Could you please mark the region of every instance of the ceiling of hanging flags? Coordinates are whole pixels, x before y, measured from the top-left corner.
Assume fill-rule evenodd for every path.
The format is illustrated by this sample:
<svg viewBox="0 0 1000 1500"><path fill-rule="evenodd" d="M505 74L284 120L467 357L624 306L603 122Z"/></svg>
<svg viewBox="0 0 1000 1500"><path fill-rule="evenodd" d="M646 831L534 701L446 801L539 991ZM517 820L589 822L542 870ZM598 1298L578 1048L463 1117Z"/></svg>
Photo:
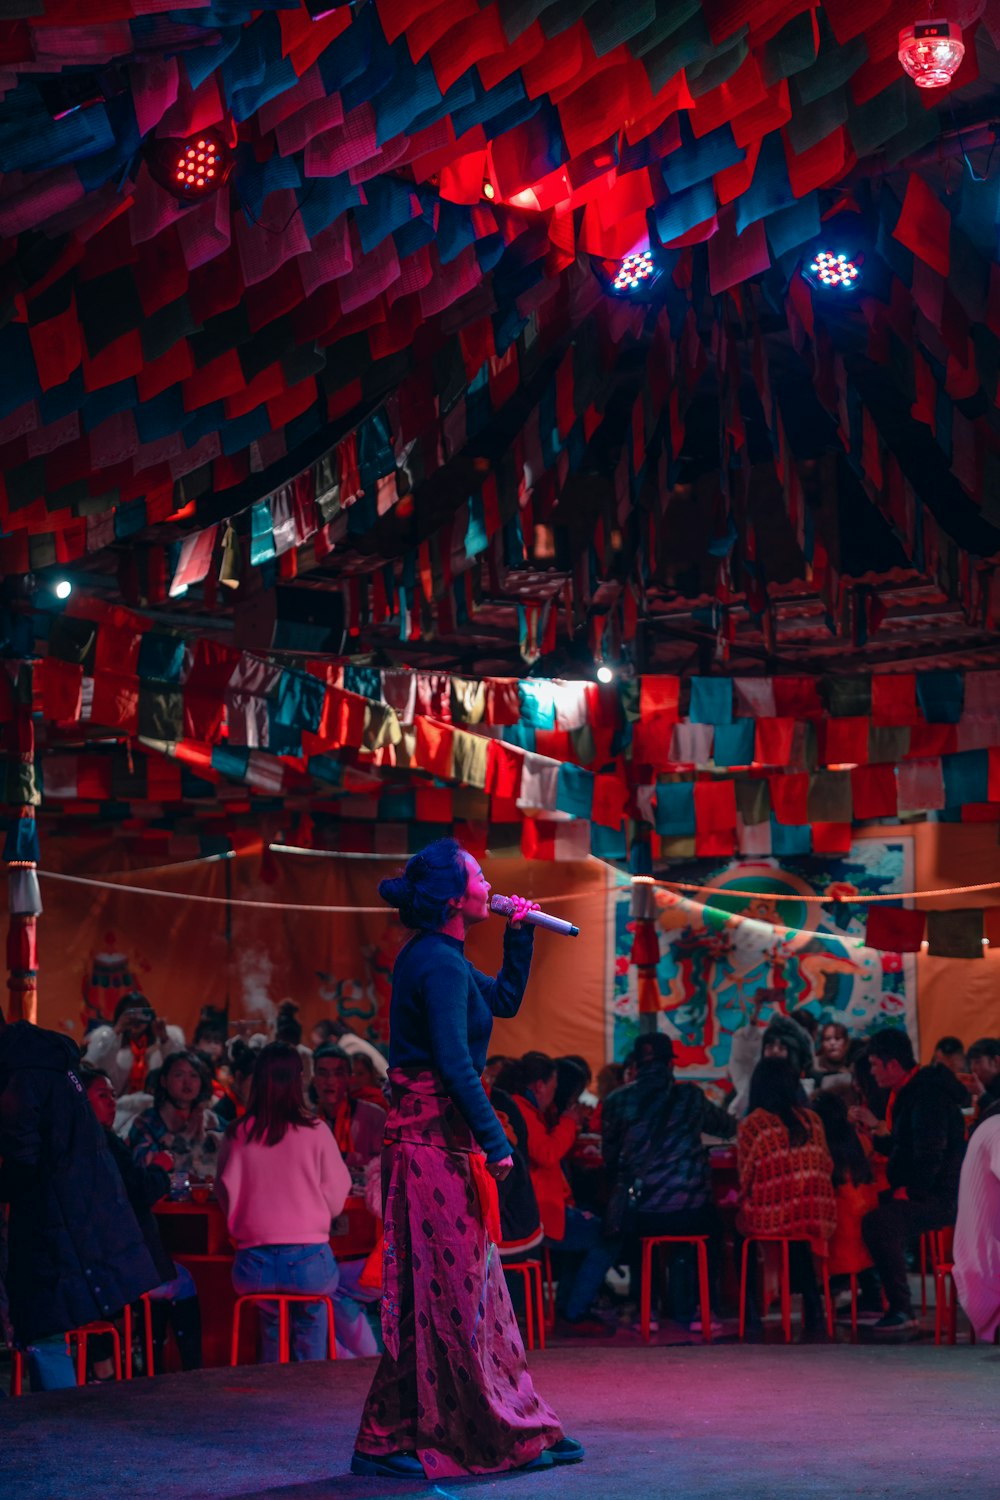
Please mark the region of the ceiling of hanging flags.
<svg viewBox="0 0 1000 1500"><path fill-rule="evenodd" d="M332 5L313 0L16 0L0 25L0 572L36 609L9 626L7 652L50 661L48 688L76 710L77 676L97 687L95 724L139 720L151 743L204 745L220 760L207 706L229 662L257 662L228 712L255 720L240 754L261 757L329 700L279 700L285 667L312 662L381 675L407 665L457 681L586 675L601 661L653 679L799 675L964 672L1000 663L1000 152L994 160L1000 63L1000 4L965 0L937 9L950 25L947 66L930 89L917 38L900 44L920 8L901 0L371 0ZM284 793L305 768L215 764L214 774ZM739 758L759 731L748 714L738 747L728 720L713 720L716 751ZM381 719L358 707L346 742L377 750ZM108 674L161 686L122 700ZM95 609L65 613L66 594ZM423 739L413 753L451 755Z"/></svg>

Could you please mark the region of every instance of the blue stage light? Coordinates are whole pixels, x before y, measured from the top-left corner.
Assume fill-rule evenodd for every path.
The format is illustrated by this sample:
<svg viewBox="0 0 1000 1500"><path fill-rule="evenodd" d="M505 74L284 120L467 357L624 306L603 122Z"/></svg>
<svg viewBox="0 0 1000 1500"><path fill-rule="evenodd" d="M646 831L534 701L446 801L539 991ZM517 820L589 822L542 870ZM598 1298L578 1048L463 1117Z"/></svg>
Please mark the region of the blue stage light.
<svg viewBox="0 0 1000 1500"><path fill-rule="evenodd" d="M816 286L829 289L838 288L842 290L850 290L857 286L861 278L861 257L851 258L844 253L820 250L812 258L808 265L806 279Z"/></svg>
<svg viewBox="0 0 1000 1500"><path fill-rule="evenodd" d="M648 290L660 275L660 269L651 251L647 249L630 255L621 260L616 273L611 283L611 290L620 295L628 295L641 290Z"/></svg>

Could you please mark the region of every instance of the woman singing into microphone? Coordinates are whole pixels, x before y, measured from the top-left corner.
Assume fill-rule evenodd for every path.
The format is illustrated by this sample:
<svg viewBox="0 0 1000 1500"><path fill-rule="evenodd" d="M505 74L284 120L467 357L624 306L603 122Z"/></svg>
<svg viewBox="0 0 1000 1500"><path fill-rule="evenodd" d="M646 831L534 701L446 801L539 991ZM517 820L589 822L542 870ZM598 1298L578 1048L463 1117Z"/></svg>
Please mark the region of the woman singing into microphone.
<svg viewBox="0 0 1000 1500"><path fill-rule="evenodd" d="M385 1347L364 1410L351 1467L355 1474L449 1478L518 1469L537 1470L583 1458L582 1445L564 1435L555 1413L534 1392L497 1250L500 1235L497 1184L512 1168L508 1141L480 1083L494 1018L516 1015L527 984L534 934L518 920L535 906L519 899L505 934L503 966L494 980L474 969L462 950L469 928L488 917L489 886L477 861L451 839L441 839L410 859L402 877L381 881L378 892L416 933L395 960L390 1017L390 1078L392 1097L382 1157L384 1236L382 1324Z"/></svg>

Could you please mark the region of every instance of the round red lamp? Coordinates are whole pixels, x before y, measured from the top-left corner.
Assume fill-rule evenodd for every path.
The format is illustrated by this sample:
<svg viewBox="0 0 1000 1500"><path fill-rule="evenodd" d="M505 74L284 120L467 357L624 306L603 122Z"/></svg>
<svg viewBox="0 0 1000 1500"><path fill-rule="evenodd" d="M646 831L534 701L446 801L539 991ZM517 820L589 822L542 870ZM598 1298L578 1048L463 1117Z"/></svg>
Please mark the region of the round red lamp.
<svg viewBox="0 0 1000 1500"><path fill-rule="evenodd" d="M961 64L965 51L960 24L951 21L930 19L918 22L899 31L898 58L904 70L920 88L929 89L948 86Z"/></svg>

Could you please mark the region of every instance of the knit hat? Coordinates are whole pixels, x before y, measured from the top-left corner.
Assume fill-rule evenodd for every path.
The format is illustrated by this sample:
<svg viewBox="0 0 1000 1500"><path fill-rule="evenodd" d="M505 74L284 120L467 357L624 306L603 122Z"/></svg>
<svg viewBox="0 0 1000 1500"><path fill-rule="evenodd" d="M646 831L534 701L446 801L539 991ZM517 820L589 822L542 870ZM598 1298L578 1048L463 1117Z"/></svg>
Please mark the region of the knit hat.
<svg viewBox="0 0 1000 1500"><path fill-rule="evenodd" d="M813 1067L814 1061L812 1042L807 1031L790 1017L783 1014L778 1014L771 1018L763 1035L761 1056L769 1042L779 1041L787 1048L790 1060L797 1073L801 1075Z"/></svg>

